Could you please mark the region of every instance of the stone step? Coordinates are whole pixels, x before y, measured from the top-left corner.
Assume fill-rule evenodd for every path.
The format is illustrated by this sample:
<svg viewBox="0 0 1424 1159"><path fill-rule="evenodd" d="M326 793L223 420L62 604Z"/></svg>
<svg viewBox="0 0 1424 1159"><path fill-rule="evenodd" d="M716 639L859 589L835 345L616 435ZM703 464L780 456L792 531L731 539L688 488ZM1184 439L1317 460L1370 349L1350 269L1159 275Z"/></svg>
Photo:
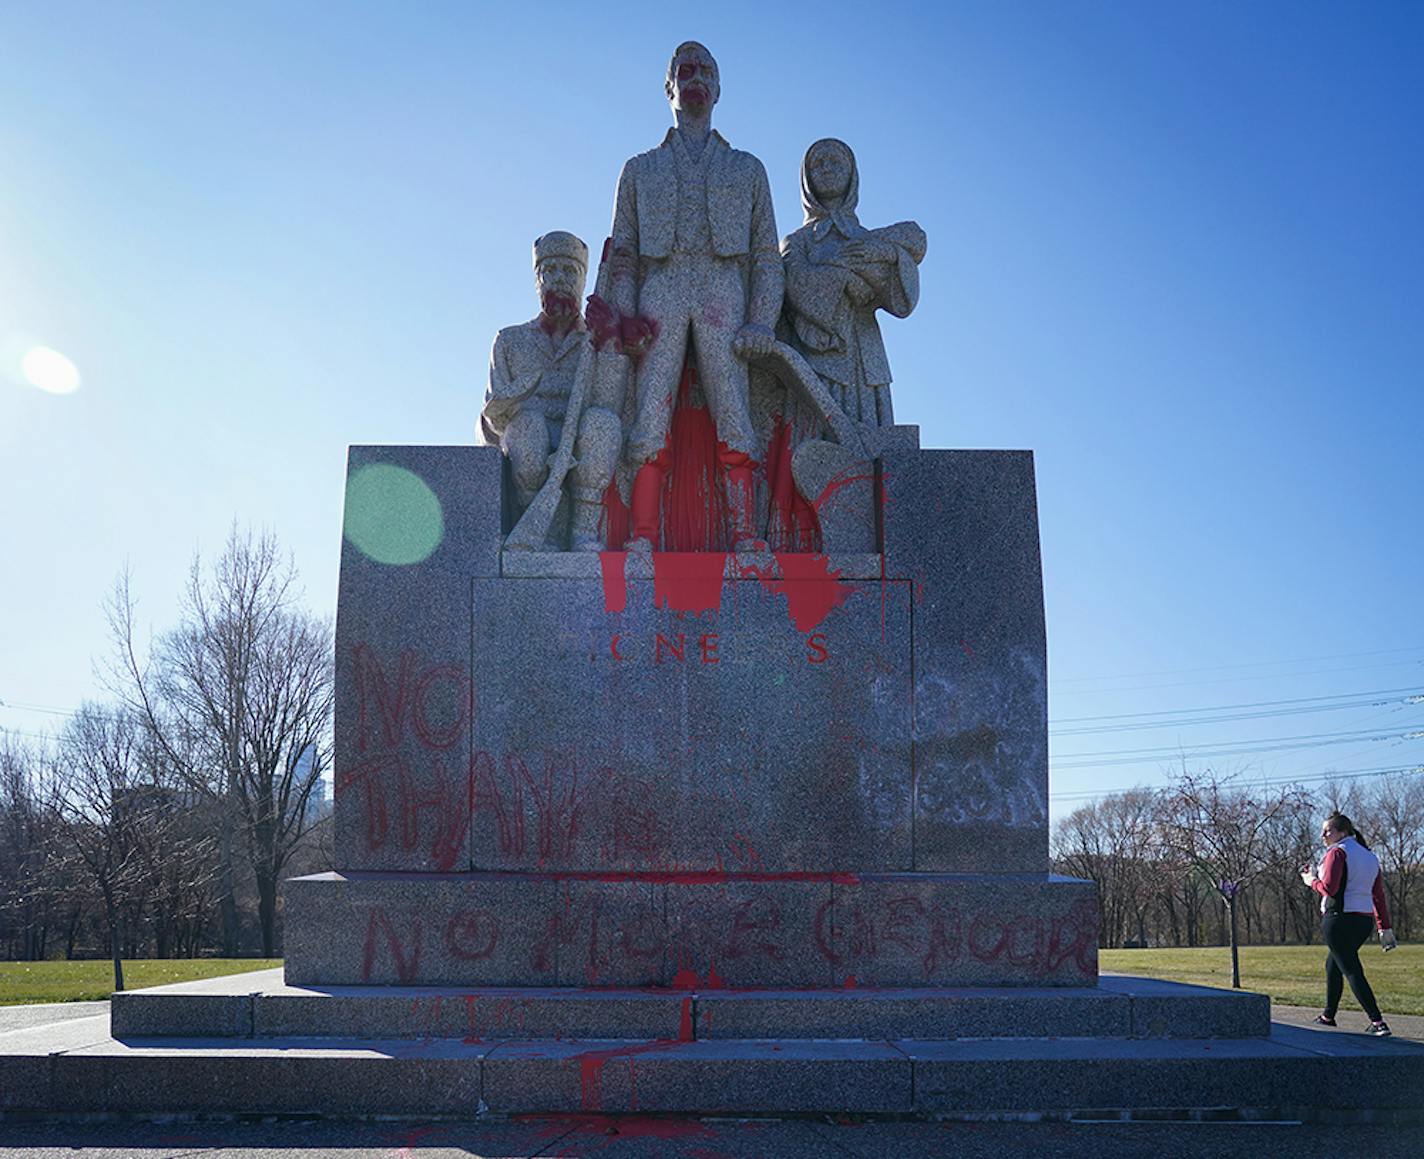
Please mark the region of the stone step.
<svg viewBox="0 0 1424 1159"><path fill-rule="evenodd" d="M1230 1040L1024 1039L895 1040L521 1041L290 1039L112 1039L96 1017L0 1035L0 1109L7 1113L223 1114L310 1114L336 1117L499 1113L904 1114L963 1116L994 1114L1226 1109L1415 1110L1424 1078L1424 1047L1276 1025L1269 1037Z"/></svg>
<svg viewBox="0 0 1424 1159"><path fill-rule="evenodd" d="M277 969L116 994L112 1002L112 1031L117 1038L206 1036L262 1039L288 1036L485 1041L544 1038L682 1040L782 1038L801 1039L937 1039L1021 1037L1236 1038L1267 1035L1270 1009L1266 996L1121 976L1105 976L1098 987L791 990L649 989L346 986L328 987L287 986Z"/></svg>

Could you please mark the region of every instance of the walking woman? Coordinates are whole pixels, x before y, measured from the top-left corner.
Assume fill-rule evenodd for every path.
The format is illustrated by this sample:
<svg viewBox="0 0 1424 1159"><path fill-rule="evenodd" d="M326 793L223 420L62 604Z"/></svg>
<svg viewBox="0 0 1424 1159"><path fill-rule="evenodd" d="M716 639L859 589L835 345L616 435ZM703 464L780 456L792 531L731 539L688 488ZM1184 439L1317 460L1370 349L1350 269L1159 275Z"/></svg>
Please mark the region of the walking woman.
<svg viewBox="0 0 1424 1159"><path fill-rule="evenodd" d="M1323 1011L1314 1022L1333 1027L1345 980L1371 1022L1369 1033L1380 1038L1391 1035L1360 962L1359 951L1378 924L1382 949L1389 952L1397 945L1386 902L1379 860L1369 849L1347 816L1335 811L1323 822L1322 837L1327 850L1318 872L1311 866L1302 867L1301 876L1305 884L1321 895L1322 931L1328 954L1326 961L1326 1003Z"/></svg>

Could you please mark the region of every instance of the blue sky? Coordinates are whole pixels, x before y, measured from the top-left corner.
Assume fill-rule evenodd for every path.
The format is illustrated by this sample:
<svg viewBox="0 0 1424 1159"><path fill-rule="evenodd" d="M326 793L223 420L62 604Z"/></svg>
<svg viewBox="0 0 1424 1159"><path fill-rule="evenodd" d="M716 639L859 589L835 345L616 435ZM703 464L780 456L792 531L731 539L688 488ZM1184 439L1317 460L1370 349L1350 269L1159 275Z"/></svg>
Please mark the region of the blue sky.
<svg viewBox="0 0 1424 1159"><path fill-rule="evenodd" d="M272 528L296 555L313 608L333 609L345 448L350 442L457 443L471 440L493 331L534 313L529 241L550 228L572 229L596 247L607 231L618 166L666 131L661 74L677 41L703 39L721 62L720 131L767 164L782 233L800 224L797 164L812 139L839 135L858 152L865 223L917 219L931 239L917 313L884 324L900 419L919 422L926 447L1027 447L1036 451L1049 625L1053 720L1424 688L1424 560L1418 456L1424 401L1424 9L1405 4L722 4L701 17L667 6L412 4L126 4L8 4L0 15L0 510L0 727L41 733L96 688L89 659L105 646L100 601L128 560L147 623L164 628L194 547L216 552L232 520ZM1216 759L1270 778L1424 763L1424 708L1391 698L1355 709L1053 739L1055 766L1083 753L1318 736L1332 743ZM1160 758L1054 770L1055 814L1085 792L1162 779ZM84 376L79 391L57 397L20 384L15 353L36 342L66 353ZM1339 733L1378 728L1393 739L1340 743Z"/></svg>

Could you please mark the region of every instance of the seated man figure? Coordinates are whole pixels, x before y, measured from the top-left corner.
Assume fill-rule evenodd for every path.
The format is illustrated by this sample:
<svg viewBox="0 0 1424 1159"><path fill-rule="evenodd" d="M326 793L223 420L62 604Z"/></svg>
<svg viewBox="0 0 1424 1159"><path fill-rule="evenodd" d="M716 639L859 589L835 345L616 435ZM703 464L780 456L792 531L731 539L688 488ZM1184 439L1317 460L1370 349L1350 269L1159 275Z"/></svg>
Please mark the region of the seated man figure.
<svg viewBox="0 0 1424 1159"><path fill-rule="evenodd" d="M491 354L488 385L476 442L500 446L509 461L513 482L516 521L547 479L551 452L559 445L574 378L581 356L593 357L580 309L587 268L588 247L577 236L564 231L553 231L537 238L533 246L534 270L541 311L534 320L499 330ZM611 480L621 444L621 421L611 409L589 405L577 416L579 442L575 452L578 462L570 474L570 540L574 550L597 550L603 547L600 525L603 498ZM548 548L555 551L563 546L562 519L555 519Z"/></svg>

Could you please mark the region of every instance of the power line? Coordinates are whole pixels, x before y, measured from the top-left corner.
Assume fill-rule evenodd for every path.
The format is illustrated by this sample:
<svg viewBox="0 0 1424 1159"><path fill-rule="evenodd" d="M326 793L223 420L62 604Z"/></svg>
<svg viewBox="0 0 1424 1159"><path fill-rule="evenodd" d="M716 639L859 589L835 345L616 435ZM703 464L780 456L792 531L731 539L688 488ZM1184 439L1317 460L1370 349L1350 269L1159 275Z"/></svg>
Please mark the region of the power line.
<svg viewBox="0 0 1424 1159"><path fill-rule="evenodd" d="M1059 770L1102 767L1160 762L1180 755L1198 759L1325 747L1359 740L1404 742L1424 739L1424 730L1374 733L1364 730L1358 732L1307 734L1294 738L1274 738L1255 744L1234 745L1230 742L1193 746L1189 749L1179 745L1135 750L1110 750L1098 753L1068 754L1065 760L1050 760L1050 768Z"/></svg>
<svg viewBox="0 0 1424 1159"><path fill-rule="evenodd" d="M1396 694L1424 694L1424 688L1416 687L1333 694L1326 696L1240 703L1228 705L1201 706L1196 708L1120 714L1097 715L1068 718L1058 718L1058 723L1074 723L1131 719L1177 713L1216 712L1272 706L1311 703L1339 698L1385 696Z"/></svg>
<svg viewBox="0 0 1424 1159"><path fill-rule="evenodd" d="M1117 721L1124 723L1078 728L1049 728L1049 736L1085 735L1103 733L1148 730L1172 727L1257 719L1380 706L1397 703L1401 706L1424 703L1424 688L1407 688L1358 693L1190 709L1069 718L1063 718L1066 722ZM1391 693L1411 694L1393 699L1380 699ZM1267 706L1293 706L1267 711ZM1367 699L1346 699L1360 696Z"/></svg>
<svg viewBox="0 0 1424 1159"><path fill-rule="evenodd" d="M1271 778L1250 781L1249 784L1266 786L1288 784L1322 783L1338 779L1343 780L1379 776L1399 773L1424 775L1424 765L1396 766L1339 772L1331 771L1309 775ZM1155 791L1153 786L1136 785L1116 788L1049 794L1050 800L1069 801L1090 800L1140 789Z"/></svg>
<svg viewBox="0 0 1424 1159"><path fill-rule="evenodd" d="M1054 685L1056 696L1110 695L1132 692L1194 687L1252 680L1285 680L1340 672L1373 671L1388 667L1408 666L1424 666L1424 657L1400 661L1388 661L1380 664L1358 665L1293 672L1262 673L1205 680L1138 685L1119 688L1081 689L1064 689Z"/></svg>
<svg viewBox="0 0 1424 1159"><path fill-rule="evenodd" d="M1244 662L1232 664L1191 668L1122 674L1111 676L1064 678L1054 684L1096 682L1123 679L1137 679L1239 669L1253 667L1274 667L1300 663L1316 663L1340 659L1347 659L1383 655L1395 655L1407 652L1424 654L1424 645L1419 646L1301 658L1289 660Z"/></svg>

